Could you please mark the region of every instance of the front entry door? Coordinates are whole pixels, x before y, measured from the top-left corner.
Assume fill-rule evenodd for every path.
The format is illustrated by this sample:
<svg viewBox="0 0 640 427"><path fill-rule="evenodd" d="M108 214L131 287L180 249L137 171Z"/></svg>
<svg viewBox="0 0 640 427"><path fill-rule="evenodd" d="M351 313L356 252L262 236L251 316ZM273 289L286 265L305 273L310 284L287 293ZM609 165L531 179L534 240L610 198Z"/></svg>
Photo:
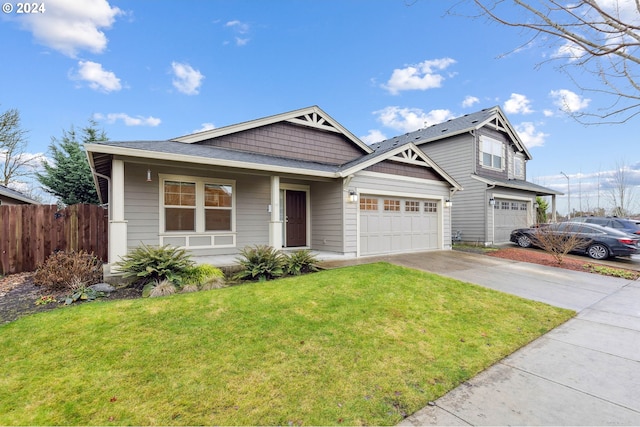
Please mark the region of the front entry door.
<svg viewBox="0 0 640 427"><path fill-rule="evenodd" d="M286 227L286 247L293 247L306 246L306 192L302 191L298 191L286 190L286 211L285 215Z"/></svg>

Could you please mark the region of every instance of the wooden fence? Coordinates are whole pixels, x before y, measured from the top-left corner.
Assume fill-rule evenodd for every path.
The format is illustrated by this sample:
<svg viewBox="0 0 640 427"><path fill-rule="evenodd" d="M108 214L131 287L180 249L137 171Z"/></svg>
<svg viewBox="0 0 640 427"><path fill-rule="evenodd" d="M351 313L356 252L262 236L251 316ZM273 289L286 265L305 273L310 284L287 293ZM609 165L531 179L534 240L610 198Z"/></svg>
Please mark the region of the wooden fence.
<svg viewBox="0 0 640 427"><path fill-rule="evenodd" d="M106 263L108 255L108 217L107 210L97 205L79 204L59 210L56 205L0 205L0 274L8 274L33 271L51 254L59 250L70 251L70 250L92 252Z"/></svg>

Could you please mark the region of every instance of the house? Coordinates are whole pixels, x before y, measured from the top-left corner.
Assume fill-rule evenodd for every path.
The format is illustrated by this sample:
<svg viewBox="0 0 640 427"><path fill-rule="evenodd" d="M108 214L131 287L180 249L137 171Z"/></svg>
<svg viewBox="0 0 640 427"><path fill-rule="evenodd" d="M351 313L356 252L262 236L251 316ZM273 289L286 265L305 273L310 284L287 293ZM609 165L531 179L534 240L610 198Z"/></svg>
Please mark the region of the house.
<svg viewBox="0 0 640 427"><path fill-rule="evenodd" d="M39 202L15 190L9 188L3 185L0 185L0 205L8 205L31 204L39 204Z"/></svg>
<svg viewBox="0 0 640 427"><path fill-rule="evenodd" d="M101 201L110 207L109 261L113 262L141 243L149 245L172 245L188 249L195 256L235 255L247 245L268 245L280 249L308 248L320 252L329 252L352 257L450 248L451 236L449 198L462 187L412 142L384 150L374 151L317 106L298 110L163 141L95 142L85 147Z"/></svg>
<svg viewBox="0 0 640 427"><path fill-rule="evenodd" d="M563 193L529 182L526 178L527 163L532 157L501 109L495 106L378 143L373 146L376 152L388 150L393 147L416 146L442 168L458 183L464 187L464 191L455 194L452 198L452 227L454 232L461 231L461 241L478 242L487 245L509 241L510 233L513 229L532 226L536 221L536 196L551 196L551 206L555 221L556 196Z"/></svg>

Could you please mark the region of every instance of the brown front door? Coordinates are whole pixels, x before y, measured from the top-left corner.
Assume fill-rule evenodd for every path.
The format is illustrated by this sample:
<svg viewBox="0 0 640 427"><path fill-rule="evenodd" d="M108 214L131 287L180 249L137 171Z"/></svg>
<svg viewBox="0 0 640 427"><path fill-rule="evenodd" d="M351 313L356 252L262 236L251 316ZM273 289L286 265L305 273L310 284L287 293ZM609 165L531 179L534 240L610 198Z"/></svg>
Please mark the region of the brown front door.
<svg viewBox="0 0 640 427"><path fill-rule="evenodd" d="M286 190L286 246L289 247L306 246L306 193L303 191L298 191Z"/></svg>

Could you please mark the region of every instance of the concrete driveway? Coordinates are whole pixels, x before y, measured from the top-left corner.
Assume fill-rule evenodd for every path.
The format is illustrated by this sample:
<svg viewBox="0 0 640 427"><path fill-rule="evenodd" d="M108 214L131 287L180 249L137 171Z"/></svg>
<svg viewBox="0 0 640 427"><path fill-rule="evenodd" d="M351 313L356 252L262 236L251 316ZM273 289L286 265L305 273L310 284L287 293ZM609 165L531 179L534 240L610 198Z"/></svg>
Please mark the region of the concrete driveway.
<svg viewBox="0 0 640 427"><path fill-rule="evenodd" d="M455 251L442 251L354 260L350 264L382 260L413 268L425 270L561 307L573 309L579 313L576 317L504 359L403 421L402 426L421 425L640 425L640 281L632 281Z"/></svg>

